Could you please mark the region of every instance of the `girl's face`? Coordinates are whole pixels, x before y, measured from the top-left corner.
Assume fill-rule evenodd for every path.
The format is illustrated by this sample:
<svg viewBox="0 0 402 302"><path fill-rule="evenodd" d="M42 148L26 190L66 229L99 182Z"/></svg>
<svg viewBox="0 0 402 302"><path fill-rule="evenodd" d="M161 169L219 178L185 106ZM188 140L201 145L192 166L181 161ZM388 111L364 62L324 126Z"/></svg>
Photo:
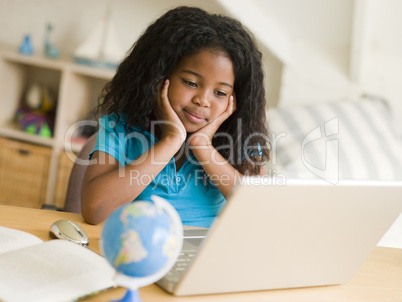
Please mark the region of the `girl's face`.
<svg viewBox="0 0 402 302"><path fill-rule="evenodd" d="M209 49L205 49L191 56L185 57L180 60L176 68L169 78L170 82L168 90L168 97L171 105L183 124L187 132L192 133L200 129L223 113L226 109L228 105L230 95L233 94L234 82L234 78L233 65L230 59L221 52Z"/></svg>

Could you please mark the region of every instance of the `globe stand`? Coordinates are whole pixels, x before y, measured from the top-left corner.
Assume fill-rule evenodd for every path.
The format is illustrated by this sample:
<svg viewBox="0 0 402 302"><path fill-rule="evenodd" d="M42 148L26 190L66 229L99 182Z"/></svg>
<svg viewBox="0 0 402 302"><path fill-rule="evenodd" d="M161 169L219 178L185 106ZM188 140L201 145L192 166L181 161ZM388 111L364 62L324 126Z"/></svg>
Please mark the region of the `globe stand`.
<svg viewBox="0 0 402 302"><path fill-rule="evenodd" d="M140 298L138 291L138 289L127 289L126 293L125 294L122 299L118 300L113 300L110 302L142 302L142 300Z"/></svg>
<svg viewBox="0 0 402 302"><path fill-rule="evenodd" d="M155 282L161 278L160 274L159 272L155 274L149 276L143 277L133 277L122 274L117 272L114 278L116 284L123 287L127 288L125 295L119 300L113 300L109 302L142 302L142 301L139 295L138 288L149 285ZM162 271L165 272L165 270Z"/></svg>

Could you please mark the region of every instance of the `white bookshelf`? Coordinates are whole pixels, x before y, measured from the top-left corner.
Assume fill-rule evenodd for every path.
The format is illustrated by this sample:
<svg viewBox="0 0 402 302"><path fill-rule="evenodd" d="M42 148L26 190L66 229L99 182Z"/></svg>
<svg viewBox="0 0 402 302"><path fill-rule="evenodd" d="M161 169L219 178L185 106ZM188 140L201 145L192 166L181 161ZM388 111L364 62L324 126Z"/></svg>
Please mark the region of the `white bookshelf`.
<svg viewBox="0 0 402 302"><path fill-rule="evenodd" d="M28 56L20 54L16 49L8 49L0 47L0 136L32 144L42 145L51 148L51 155L47 190L45 203L49 205L54 204L55 187L59 154L65 150L65 136L71 126L83 119L93 110L103 87L114 75L115 71L110 69L103 69L75 64L71 58L49 59L39 54ZM43 84L50 90L57 103L53 137L45 138L38 135L29 134L22 130L14 120L15 112L23 102L27 88L32 84L37 82ZM77 152L83 145L74 143L71 148Z"/></svg>

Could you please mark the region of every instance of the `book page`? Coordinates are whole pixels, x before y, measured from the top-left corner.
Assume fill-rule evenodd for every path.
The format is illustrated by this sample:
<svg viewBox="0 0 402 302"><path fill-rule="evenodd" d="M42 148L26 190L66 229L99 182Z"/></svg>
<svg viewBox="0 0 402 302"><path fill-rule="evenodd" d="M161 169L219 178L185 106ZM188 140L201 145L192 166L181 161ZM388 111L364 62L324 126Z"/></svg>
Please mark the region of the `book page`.
<svg viewBox="0 0 402 302"><path fill-rule="evenodd" d="M84 247L68 241L62 240L53 240L14 251L0 254L0 300L9 301L36 301L47 302L68 301L114 286L113 278L115 274L114 270L103 257Z"/></svg>
<svg viewBox="0 0 402 302"><path fill-rule="evenodd" d="M14 229L0 226L0 253L2 253L18 249L36 244L43 242L41 239L29 233Z"/></svg>

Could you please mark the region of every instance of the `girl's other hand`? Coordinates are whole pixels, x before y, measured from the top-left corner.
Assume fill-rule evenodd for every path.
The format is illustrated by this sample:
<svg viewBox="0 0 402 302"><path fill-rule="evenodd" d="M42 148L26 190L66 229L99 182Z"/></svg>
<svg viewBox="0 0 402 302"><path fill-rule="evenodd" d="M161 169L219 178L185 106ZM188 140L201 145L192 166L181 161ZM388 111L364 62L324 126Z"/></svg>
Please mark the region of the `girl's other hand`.
<svg viewBox="0 0 402 302"><path fill-rule="evenodd" d="M157 122L160 128L161 134L161 139L166 138L179 138L180 142L183 143L187 136L185 128L183 124L171 106L168 96L169 79L166 79L159 89L159 90L155 107L155 115L158 121Z"/></svg>
<svg viewBox="0 0 402 302"><path fill-rule="evenodd" d="M192 134L189 140L189 146L208 146L212 145L212 139L216 132L224 121L236 110L236 101L234 95L230 95L228 105L225 111L218 117L196 132Z"/></svg>

